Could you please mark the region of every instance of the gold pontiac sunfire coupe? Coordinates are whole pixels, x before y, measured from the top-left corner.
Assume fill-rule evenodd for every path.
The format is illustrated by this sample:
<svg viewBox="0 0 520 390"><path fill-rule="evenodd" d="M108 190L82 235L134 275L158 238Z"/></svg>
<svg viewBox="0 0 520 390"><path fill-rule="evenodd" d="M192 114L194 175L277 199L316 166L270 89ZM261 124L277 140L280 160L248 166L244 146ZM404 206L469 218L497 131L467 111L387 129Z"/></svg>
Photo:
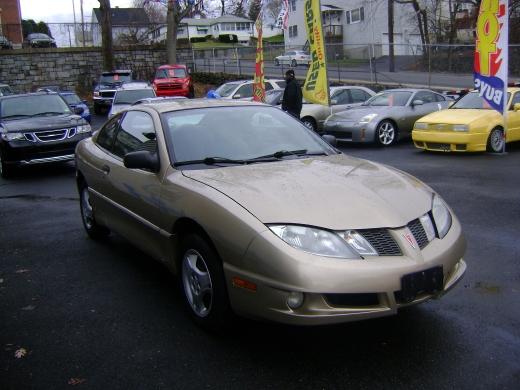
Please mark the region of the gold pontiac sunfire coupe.
<svg viewBox="0 0 520 390"><path fill-rule="evenodd" d="M81 142L76 149L77 180L83 224L91 238L101 238L112 230L120 234L149 255L161 261L180 277L182 293L193 318L203 326L218 327L226 323L233 314L291 324L310 325L344 322L395 314L400 307L443 295L461 279L467 267L463 259L465 243L458 220L440 196L429 187L410 175L387 166L344 155L289 115L274 107L242 101L200 100L178 100L137 105L113 117L91 138Z"/></svg>

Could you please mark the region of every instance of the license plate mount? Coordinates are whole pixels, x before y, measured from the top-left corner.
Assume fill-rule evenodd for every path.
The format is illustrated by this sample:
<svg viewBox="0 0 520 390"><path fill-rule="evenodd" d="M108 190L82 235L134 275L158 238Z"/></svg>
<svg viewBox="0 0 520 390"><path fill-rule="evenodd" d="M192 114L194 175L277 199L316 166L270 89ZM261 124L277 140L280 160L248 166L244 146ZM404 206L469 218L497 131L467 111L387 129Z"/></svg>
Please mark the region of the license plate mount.
<svg viewBox="0 0 520 390"><path fill-rule="evenodd" d="M401 279L401 290L396 293L396 300L400 303L408 303L414 300L421 294L434 294L443 290L444 278L442 266L437 266L432 268L417 272L405 275Z"/></svg>

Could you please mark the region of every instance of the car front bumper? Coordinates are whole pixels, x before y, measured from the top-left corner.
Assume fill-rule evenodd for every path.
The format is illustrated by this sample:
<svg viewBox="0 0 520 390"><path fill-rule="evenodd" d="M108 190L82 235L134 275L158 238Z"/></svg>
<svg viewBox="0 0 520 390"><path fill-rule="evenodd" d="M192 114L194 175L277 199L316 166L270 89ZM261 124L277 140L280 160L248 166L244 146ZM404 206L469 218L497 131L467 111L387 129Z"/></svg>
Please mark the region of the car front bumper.
<svg viewBox="0 0 520 390"><path fill-rule="evenodd" d="M402 256L389 256L373 257L362 260L353 260L326 258L305 253L290 247L269 231L264 232L252 242L243 261L244 266L239 267L225 263L224 267L231 304L236 313L248 317L295 325L316 325L348 322L396 314L399 308L420 303L432 298L438 298L453 288L462 278L466 270L466 264L462 258L465 248L465 241L459 225L456 221L450 231L442 240L436 238L421 250L406 247L405 242L398 242L403 252ZM412 299L402 300L403 276L420 273L442 266L442 286L434 291L419 291ZM299 308L291 309L287 302L291 292L304 293L304 302ZM233 282L236 278L247 281L256 286L254 290L245 288ZM392 229L392 234L396 240L403 234L403 229Z"/></svg>
<svg viewBox="0 0 520 390"><path fill-rule="evenodd" d="M349 122L345 121L331 121L327 120L323 125L323 134L331 135L335 136L338 141L343 142L366 143L374 142L374 137L375 131L374 127L371 123L363 124L359 124L358 122L350 121Z"/></svg>
<svg viewBox="0 0 520 390"><path fill-rule="evenodd" d="M421 149L434 151L455 152L474 152L485 151L489 133L456 132L445 132L425 131L414 129L412 132L412 138L415 146Z"/></svg>

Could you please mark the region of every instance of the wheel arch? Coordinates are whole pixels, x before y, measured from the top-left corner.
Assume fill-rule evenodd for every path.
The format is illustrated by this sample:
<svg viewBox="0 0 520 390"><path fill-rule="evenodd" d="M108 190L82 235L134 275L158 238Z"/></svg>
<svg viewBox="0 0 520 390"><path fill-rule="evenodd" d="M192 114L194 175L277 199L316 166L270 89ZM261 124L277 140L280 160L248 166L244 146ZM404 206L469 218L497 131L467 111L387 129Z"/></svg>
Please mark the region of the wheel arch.
<svg viewBox="0 0 520 390"><path fill-rule="evenodd" d="M312 115L308 114L299 119L303 122L306 119L310 119L310 121L312 121L314 125L314 130L316 131L318 130L317 121Z"/></svg>
<svg viewBox="0 0 520 390"><path fill-rule="evenodd" d="M401 132L396 120L390 117L386 117L377 121L376 125L374 127L374 140L375 142L378 135L377 136L377 131L379 127L382 122L387 121L391 122L395 127L396 131L396 140L398 140L400 136Z"/></svg>

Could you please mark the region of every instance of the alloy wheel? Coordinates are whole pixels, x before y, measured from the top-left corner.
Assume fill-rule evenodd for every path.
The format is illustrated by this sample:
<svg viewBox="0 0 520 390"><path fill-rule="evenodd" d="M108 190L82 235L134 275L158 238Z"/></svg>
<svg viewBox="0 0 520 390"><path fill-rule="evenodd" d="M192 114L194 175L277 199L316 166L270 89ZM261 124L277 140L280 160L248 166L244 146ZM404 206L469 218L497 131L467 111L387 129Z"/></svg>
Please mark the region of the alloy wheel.
<svg viewBox="0 0 520 390"><path fill-rule="evenodd" d="M90 201L88 188L85 186L82 190L81 195L81 203L82 215L83 221L87 230L93 228L94 224L93 214L93 210Z"/></svg>
<svg viewBox="0 0 520 390"><path fill-rule="evenodd" d="M504 139L502 131L499 129L494 129L491 133L489 137L489 145L492 152L498 153L502 151L504 146Z"/></svg>
<svg viewBox="0 0 520 390"><path fill-rule="evenodd" d="M378 128L378 137L380 144L387 146L392 144L394 142L395 136L395 129L391 122L386 121L382 123L381 123Z"/></svg>
<svg viewBox="0 0 520 390"><path fill-rule="evenodd" d="M209 315L211 311L213 300L213 287L208 267L202 255L194 249L188 249L184 255L182 262L182 281L185 294L187 300L194 313L200 317L205 317Z"/></svg>

